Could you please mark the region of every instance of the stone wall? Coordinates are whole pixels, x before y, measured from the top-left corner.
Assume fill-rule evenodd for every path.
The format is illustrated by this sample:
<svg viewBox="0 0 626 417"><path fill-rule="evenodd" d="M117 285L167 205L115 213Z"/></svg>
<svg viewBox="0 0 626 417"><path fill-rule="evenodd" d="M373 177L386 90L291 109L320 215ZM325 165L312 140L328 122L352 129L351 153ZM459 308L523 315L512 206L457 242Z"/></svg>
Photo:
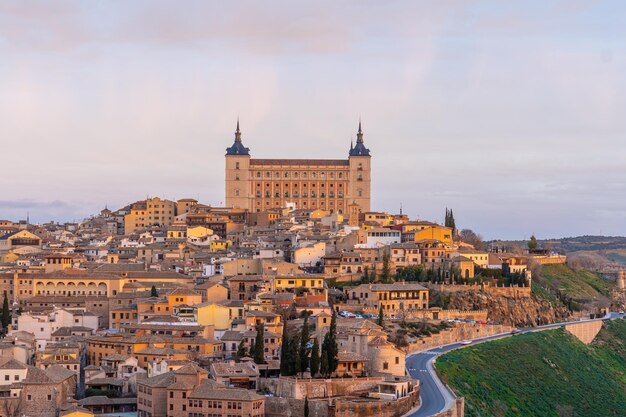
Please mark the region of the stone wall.
<svg viewBox="0 0 626 417"><path fill-rule="evenodd" d="M304 400L289 398L267 397L265 403L265 417L302 417L304 414ZM309 417L332 417L332 409L329 405L329 399L322 399L316 400L309 399Z"/></svg>
<svg viewBox="0 0 626 417"><path fill-rule="evenodd" d="M462 397L456 399L452 405L448 410L435 414L429 417L464 417L464 398Z"/></svg>
<svg viewBox="0 0 626 417"><path fill-rule="evenodd" d="M504 325L483 325L476 323L455 323L455 327L430 336L424 337L404 348L407 353L413 353L433 348L439 346L458 342L469 339L479 338L512 331L512 327Z"/></svg>
<svg viewBox="0 0 626 417"><path fill-rule="evenodd" d="M407 397L396 400L377 400L354 398L343 398L335 400L335 404L334 417L391 417L397 417L405 414L414 408L419 404L419 390L416 390Z"/></svg>
<svg viewBox="0 0 626 417"><path fill-rule="evenodd" d="M350 397L343 397L335 399L309 399L309 417L399 417L414 409L419 403L419 390L415 390L410 396L397 400L381 400L368 398ZM267 397L265 404L265 417L300 417L304 415L304 399L271 397ZM452 414L445 417L462 417L462 415Z"/></svg>
<svg viewBox="0 0 626 417"><path fill-rule="evenodd" d="M601 329L603 323L601 320L597 320L597 321L569 324L565 326L565 329L585 344L590 344L595 338Z"/></svg>
<svg viewBox="0 0 626 417"><path fill-rule="evenodd" d="M531 297L531 286L526 286L520 287L516 286L508 287L492 286L487 283L467 284L443 284L423 283L423 285L432 290L444 293L467 292L477 292L482 291L491 295L515 298L527 298Z"/></svg>
<svg viewBox="0 0 626 417"><path fill-rule="evenodd" d="M307 397L310 399L326 398L330 397L359 395L368 392L377 390L378 382L383 381L385 377L349 378L317 379L287 377L280 377L277 383L275 393L277 397L293 398L302 400Z"/></svg>
<svg viewBox="0 0 626 417"><path fill-rule="evenodd" d="M437 319L441 320L446 319L471 319L479 321L486 321L488 316L488 310L484 309L478 310L470 310L448 309L443 309L439 310L434 308L426 311L426 318L431 319Z"/></svg>

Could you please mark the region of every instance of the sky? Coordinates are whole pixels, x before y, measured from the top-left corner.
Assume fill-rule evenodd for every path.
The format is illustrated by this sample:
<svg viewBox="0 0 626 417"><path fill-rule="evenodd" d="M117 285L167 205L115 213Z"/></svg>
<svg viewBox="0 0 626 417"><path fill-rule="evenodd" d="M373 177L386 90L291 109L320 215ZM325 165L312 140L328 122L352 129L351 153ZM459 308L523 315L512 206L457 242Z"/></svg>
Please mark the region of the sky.
<svg viewBox="0 0 626 417"><path fill-rule="evenodd" d="M148 1L1 1L0 10L0 218L23 220L28 212L32 222L81 220L107 206L112 210L148 196L199 198L203 203L217 205L224 202L224 152L233 141L236 118L240 117L243 141L257 158L345 158L361 118L366 142L372 153L372 209L406 213L413 217L443 222L446 206L454 210L457 227L473 229L487 239L549 238L587 234L626 235L626 2L616 1L367 1Z"/></svg>

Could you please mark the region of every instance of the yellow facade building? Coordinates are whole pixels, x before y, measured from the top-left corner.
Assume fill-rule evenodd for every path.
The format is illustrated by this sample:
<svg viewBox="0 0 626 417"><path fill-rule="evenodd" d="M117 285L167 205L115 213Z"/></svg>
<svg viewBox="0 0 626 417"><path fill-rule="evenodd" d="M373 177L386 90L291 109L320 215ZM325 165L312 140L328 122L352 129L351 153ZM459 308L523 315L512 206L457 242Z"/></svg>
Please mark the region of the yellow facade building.
<svg viewBox="0 0 626 417"><path fill-rule="evenodd" d="M129 213L124 216L124 234L130 234L136 231L152 225L159 225L168 226L172 224L176 215L177 206L176 202L156 197L137 202L132 205Z"/></svg>
<svg viewBox="0 0 626 417"><path fill-rule="evenodd" d="M251 159L249 148L243 146L238 122L233 145L226 150L225 183L226 206L237 208L242 208L252 212L259 212L294 204L296 208L325 210L331 213L347 213L349 203L356 202L361 212L370 211L371 188L371 156L363 141L363 134L360 122L357 137L357 144L351 147L347 159Z"/></svg>

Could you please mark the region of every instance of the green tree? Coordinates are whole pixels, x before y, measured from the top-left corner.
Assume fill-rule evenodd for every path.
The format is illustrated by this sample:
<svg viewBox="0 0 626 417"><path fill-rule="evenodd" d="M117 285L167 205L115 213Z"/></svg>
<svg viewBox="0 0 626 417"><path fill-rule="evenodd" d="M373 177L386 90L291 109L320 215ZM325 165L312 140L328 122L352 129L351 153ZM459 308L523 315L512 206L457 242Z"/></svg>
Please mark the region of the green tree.
<svg viewBox="0 0 626 417"><path fill-rule="evenodd" d="M308 367L308 363L309 361L307 345L310 339L309 327L308 322L308 317L305 317L302 329L300 335L300 345L298 354L299 358L299 366L297 371L302 374Z"/></svg>
<svg viewBox="0 0 626 417"><path fill-rule="evenodd" d="M287 328L287 322L286 319L283 326L282 339L281 349L280 366L280 374L283 376L290 376L289 353L289 347L291 342L289 336Z"/></svg>
<svg viewBox="0 0 626 417"><path fill-rule="evenodd" d="M311 353L310 362L310 369L311 377L315 377L319 371L320 367L320 358L319 343L317 338L315 338Z"/></svg>
<svg viewBox="0 0 626 417"><path fill-rule="evenodd" d="M155 285L154 284L151 288L150 298L151 297L156 297L154 298L158 297L158 292Z"/></svg>
<svg viewBox="0 0 626 417"><path fill-rule="evenodd" d="M536 238L533 234L530 238L530 239L528 242L528 247L530 250L534 250L537 249L538 245L538 243Z"/></svg>
<svg viewBox="0 0 626 417"><path fill-rule="evenodd" d="M379 312L378 316L377 323L379 326L384 327L384 316L382 303L379 308Z"/></svg>
<svg viewBox="0 0 626 417"><path fill-rule="evenodd" d="M330 373L329 370L328 357L326 353L327 352L322 352L320 363L320 374L325 377L328 377ZM323 344L324 345L326 341L326 336Z"/></svg>
<svg viewBox="0 0 626 417"><path fill-rule="evenodd" d="M299 366L298 362L300 361L299 352L300 339L299 334L297 334L291 338L287 355L289 360L288 363L288 375L292 376L297 374Z"/></svg>
<svg viewBox="0 0 626 417"><path fill-rule="evenodd" d="M257 326L257 332L254 345L253 356L254 362L257 364L265 364L264 355L264 327L260 322Z"/></svg>
<svg viewBox="0 0 626 417"><path fill-rule="evenodd" d="M450 209L446 208L445 218L444 222L444 226L447 227L451 228L453 230L453 234L455 234L456 230L455 220L454 217L452 209Z"/></svg>
<svg viewBox="0 0 626 417"><path fill-rule="evenodd" d="M364 283L368 283L370 282L369 271L369 266L366 265L364 268L362 279L363 284Z"/></svg>
<svg viewBox="0 0 626 417"><path fill-rule="evenodd" d="M11 322L11 316L9 308L9 304L7 294L5 291L4 295L4 299L3 303L1 321L2 327L6 329Z"/></svg>
<svg viewBox="0 0 626 417"><path fill-rule="evenodd" d="M328 358L329 372L334 373L338 366L338 347L336 339L336 313L333 309L333 314L331 318L331 322L329 332L329 341L327 350L328 354Z"/></svg>
<svg viewBox="0 0 626 417"><path fill-rule="evenodd" d="M244 340L242 340L239 345L238 349L236 353L236 361L238 362L244 357L247 355L247 351L245 345Z"/></svg>
<svg viewBox="0 0 626 417"><path fill-rule="evenodd" d="M308 396L305 397L304 408L304 417L309 417L309 405Z"/></svg>
<svg viewBox="0 0 626 417"><path fill-rule="evenodd" d="M381 281L384 283L390 283L391 281L390 255L388 251L384 251L386 252L383 255L383 262L381 276Z"/></svg>

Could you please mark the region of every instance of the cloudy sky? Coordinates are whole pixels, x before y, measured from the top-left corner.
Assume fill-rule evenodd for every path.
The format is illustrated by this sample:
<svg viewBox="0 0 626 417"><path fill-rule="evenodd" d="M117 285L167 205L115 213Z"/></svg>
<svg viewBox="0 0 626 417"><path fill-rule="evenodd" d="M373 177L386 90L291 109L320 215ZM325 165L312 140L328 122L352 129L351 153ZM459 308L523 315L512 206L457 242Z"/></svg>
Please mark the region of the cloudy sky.
<svg viewBox="0 0 626 417"><path fill-rule="evenodd" d="M82 219L104 207L117 208L151 194L172 198L195 197L215 206L223 201L223 154L232 141L236 118L240 116L244 143L255 157L345 158L361 116L367 145L373 152L373 208L397 212L401 204L410 216L442 221L446 205L454 209L457 224L492 238L558 237L585 234L626 235L626 5L622 0L608 1L342 1L216 1L151 1L2 1L0 9L0 218L21 219L29 212L33 221Z"/></svg>

